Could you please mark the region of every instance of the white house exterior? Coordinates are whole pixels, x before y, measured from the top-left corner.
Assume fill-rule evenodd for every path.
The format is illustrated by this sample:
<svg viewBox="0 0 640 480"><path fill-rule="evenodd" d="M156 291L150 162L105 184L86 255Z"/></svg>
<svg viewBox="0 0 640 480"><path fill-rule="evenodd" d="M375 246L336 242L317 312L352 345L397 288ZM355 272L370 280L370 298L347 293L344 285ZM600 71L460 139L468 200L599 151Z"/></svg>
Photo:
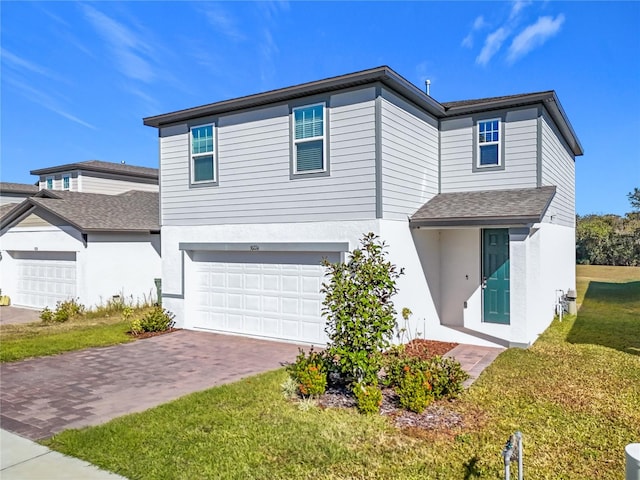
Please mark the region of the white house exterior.
<svg viewBox="0 0 640 480"><path fill-rule="evenodd" d="M143 119L145 124L159 129L163 302L173 312L180 327L319 344L326 342L319 292L324 273L320 258L338 261L358 245L363 233L375 232L388 243L390 260L405 270L394 305L412 309L409 330L433 339L484 345L530 345L553 318L557 290L575 287L574 260L574 158L583 151L554 92L549 92L440 104L387 67L379 68Z"/></svg>
<svg viewBox="0 0 640 480"><path fill-rule="evenodd" d="M154 278L160 278L160 238L158 220L158 193L134 191L113 195L43 190L16 206L0 219L0 285L3 295L9 295L14 305L34 308L55 307L56 302L74 298L87 306L103 305L117 295L128 301L154 300L156 296Z"/></svg>

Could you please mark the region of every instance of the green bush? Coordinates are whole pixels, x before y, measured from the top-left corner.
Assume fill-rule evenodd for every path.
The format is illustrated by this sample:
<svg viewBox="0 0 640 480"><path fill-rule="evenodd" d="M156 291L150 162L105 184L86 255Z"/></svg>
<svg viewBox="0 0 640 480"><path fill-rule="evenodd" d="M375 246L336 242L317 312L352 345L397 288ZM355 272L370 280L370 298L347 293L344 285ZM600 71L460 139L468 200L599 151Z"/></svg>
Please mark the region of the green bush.
<svg viewBox="0 0 640 480"><path fill-rule="evenodd" d="M323 313L327 319L326 332L329 338L328 355L337 362L337 366L346 384L351 385L358 383L371 384L377 381L377 376L382 365L382 352L389 344L396 325L396 314L391 297L397 292L396 281L404 271L397 272L396 266L386 260L385 243L380 241L378 236L368 232L360 241L361 247L351 252L346 263L331 264L326 259L323 263L327 270L328 282L323 283L321 291L325 295Z"/></svg>
<svg viewBox="0 0 640 480"><path fill-rule="evenodd" d="M85 314L85 307L75 299L71 299L64 301L57 301L56 307L53 311L46 307L42 311L40 315L41 320L46 323L49 322L55 322L60 323L65 322L74 317Z"/></svg>
<svg viewBox="0 0 640 480"><path fill-rule="evenodd" d="M399 397L401 406L408 409L420 413L433 399L455 398L464 390L463 383L469 376L462 368L458 360L438 356L425 360L400 354L387 356L385 384L394 388Z"/></svg>
<svg viewBox="0 0 640 480"><path fill-rule="evenodd" d="M367 385L361 382L355 384L353 387L353 392L356 398L358 411L364 414L375 414L379 413L379 410L382 403L382 392L377 383L374 383Z"/></svg>
<svg viewBox="0 0 640 480"><path fill-rule="evenodd" d="M438 356L434 356L429 362L429 370L431 374L433 385L433 391L436 398L454 398L464 391L463 383L470 377L462 368L458 361L452 358L445 358Z"/></svg>
<svg viewBox="0 0 640 480"><path fill-rule="evenodd" d="M157 306L147 313L141 318L132 320L131 325L131 334L138 335L145 332L162 332L170 329L176 324L173 320L175 315L159 306Z"/></svg>
<svg viewBox="0 0 640 480"><path fill-rule="evenodd" d="M427 406L432 402L434 398L431 374L428 370L417 366L413 368L406 364L403 368L403 373L400 377L396 386L395 390L399 397L399 403L404 408L417 413L422 413Z"/></svg>
<svg viewBox="0 0 640 480"><path fill-rule="evenodd" d="M307 356L302 349L299 349L299 353L294 363L287 366L286 368L292 379L296 382L299 394L305 397L315 397L322 394L326 391L327 383L327 363L322 353L314 351L312 346Z"/></svg>

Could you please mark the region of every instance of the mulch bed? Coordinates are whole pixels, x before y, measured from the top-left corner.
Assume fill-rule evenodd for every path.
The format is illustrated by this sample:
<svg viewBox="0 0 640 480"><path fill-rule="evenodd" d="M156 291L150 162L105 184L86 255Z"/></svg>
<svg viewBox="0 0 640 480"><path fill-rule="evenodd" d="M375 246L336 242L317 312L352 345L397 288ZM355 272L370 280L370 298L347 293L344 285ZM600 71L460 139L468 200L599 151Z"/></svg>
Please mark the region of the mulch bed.
<svg viewBox="0 0 640 480"><path fill-rule="evenodd" d="M382 388L383 399L379 413L390 418L394 425L412 436L443 436L453 436L464 427L478 422L480 415L476 414L469 417L458 412L451 408L452 401L442 400L433 403L426 408L424 412L418 414L399 407L397 394L390 388ZM459 344L419 339L415 339L404 346L406 354L426 360L435 356L442 356ZM356 408L356 401L354 396L344 388L329 388L318 400L318 405L322 408Z"/></svg>
<svg viewBox="0 0 640 480"><path fill-rule="evenodd" d="M180 330L182 330L179 328L170 328L170 329L159 332L143 332L137 335L130 332L126 333L131 337L135 339L144 339L153 337L170 333Z"/></svg>

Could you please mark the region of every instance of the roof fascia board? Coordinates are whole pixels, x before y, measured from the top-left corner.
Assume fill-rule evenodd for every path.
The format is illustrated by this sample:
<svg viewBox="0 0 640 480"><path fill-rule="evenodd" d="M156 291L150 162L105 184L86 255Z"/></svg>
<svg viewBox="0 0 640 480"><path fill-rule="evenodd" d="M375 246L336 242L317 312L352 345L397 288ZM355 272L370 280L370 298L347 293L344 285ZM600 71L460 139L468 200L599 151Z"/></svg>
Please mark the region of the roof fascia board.
<svg viewBox="0 0 640 480"><path fill-rule="evenodd" d="M434 219L414 220L410 220L410 228L425 227L454 227L477 226L491 226L496 225L503 226L507 225L518 226L528 225L538 222L542 219L537 216L512 216L508 217L489 217L459 218Z"/></svg>
<svg viewBox="0 0 640 480"><path fill-rule="evenodd" d="M576 156L580 156L584 154L583 148L563 108L554 91L553 98L545 100L543 104L556 124L563 136L565 140L569 145Z"/></svg>
<svg viewBox="0 0 640 480"><path fill-rule="evenodd" d="M28 213L32 212L35 208L34 204L29 199L25 199L24 201L18 204L8 211L2 219L1 217L2 223L0 226L0 230L5 230L10 227L14 225L17 221L21 221Z"/></svg>
<svg viewBox="0 0 640 480"><path fill-rule="evenodd" d="M157 128L206 116L212 116L234 112L240 110L293 100L298 98L341 90L352 87L380 82L412 101L436 116L444 116L444 107L388 67L384 66L372 69L316 81L228 100L145 118L143 120L144 125L152 126Z"/></svg>
<svg viewBox="0 0 640 480"><path fill-rule="evenodd" d="M151 174L140 172L124 172L98 166L94 166L81 163L73 163L59 166L51 167L30 171L30 174L39 176L54 173L66 172L70 170L79 170L89 172L98 172L125 176L158 179L158 174Z"/></svg>

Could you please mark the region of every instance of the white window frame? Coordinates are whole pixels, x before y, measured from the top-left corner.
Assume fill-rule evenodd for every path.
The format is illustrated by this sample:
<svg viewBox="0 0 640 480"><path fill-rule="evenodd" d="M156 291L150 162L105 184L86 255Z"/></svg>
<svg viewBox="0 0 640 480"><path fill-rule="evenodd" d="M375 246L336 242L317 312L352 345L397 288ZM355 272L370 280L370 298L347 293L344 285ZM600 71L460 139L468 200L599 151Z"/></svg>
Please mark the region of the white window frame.
<svg viewBox="0 0 640 480"><path fill-rule="evenodd" d="M46 177L45 178L45 189L53 190L55 186L55 177L53 176L48 176ZM51 187L49 187L49 181L51 181Z"/></svg>
<svg viewBox="0 0 640 480"><path fill-rule="evenodd" d="M192 125L189 129L189 138L190 176L190 182L194 185L207 185L217 183L217 152L216 131L216 127L215 123L207 123L205 124ZM209 126L212 127L213 147L213 152L197 153L193 154L193 130L196 129ZM212 156L213 166L212 164L213 178L211 179L195 181L195 159L203 156Z"/></svg>
<svg viewBox="0 0 640 480"><path fill-rule="evenodd" d="M62 189L65 190L71 190L71 174L63 174L62 177ZM65 185L65 180L68 180L68 185L66 188Z"/></svg>
<svg viewBox="0 0 640 480"><path fill-rule="evenodd" d="M503 122L501 118L492 118L490 119L479 119L476 123L477 155L476 168L480 169L502 167L502 148L503 128L502 124ZM498 141L480 142L480 124L494 122L498 121ZM493 164L487 164L485 165L481 164L481 146L497 145L497 163Z"/></svg>
<svg viewBox="0 0 640 480"><path fill-rule="evenodd" d="M291 119L291 134L293 149L293 174L296 175L323 173L327 172L327 144L326 140L327 118L327 113L326 102L319 102L317 103L299 106L292 108ZM295 111L316 107L317 106L322 106L322 113L323 117L322 124L322 135L318 136L301 139L295 139ZM321 140L322 140L322 169L297 171L297 144Z"/></svg>

